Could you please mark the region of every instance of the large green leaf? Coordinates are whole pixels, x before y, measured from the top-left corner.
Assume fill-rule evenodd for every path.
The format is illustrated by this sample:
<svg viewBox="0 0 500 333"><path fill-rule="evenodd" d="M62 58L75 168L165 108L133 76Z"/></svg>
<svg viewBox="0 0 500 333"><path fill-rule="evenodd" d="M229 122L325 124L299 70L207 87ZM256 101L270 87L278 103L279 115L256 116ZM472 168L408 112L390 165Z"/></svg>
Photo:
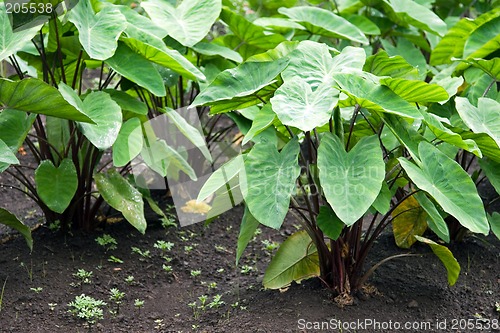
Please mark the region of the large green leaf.
<svg viewBox="0 0 500 333"><path fill-rule="evenodd" d="M490 216L488 216L492 231L495 236L500 239L500 214L497 212L492 212L494 213Z"/></svg>
<svg viewBox="0 0 500 333"><path fill-rule="evenodd" d="M295 189L295 182L300 173L300 168L297 162L298 156L300 149L298 141L295 139L290 142L279 153L273 143L262 142L255 145L245 159L245 171L247 183L247 189L242 191L244 195L245 201L252 215L261 223L267 226L277 229L280 227L288 211L291 196Z"/></svg>
<svg viewBox="0 0 500 333"><path fill-rule="evenodd" d="M436 256L438 257L445 267L447 271L449 285L453 286L456 282L458 278L460 271L460 266L459 264L449 249L446 247L438 244L433 241L423 237L415 236L417 240L421 242L429 245Z"/></svg>
<svg viewBox="0 0 500 333"><path fill-rule="evenodd" d="M402 248L410 248L416 241L415 236L421 236L427 228L427 212L422 208L414 197L410 196L403 201L392 213L392 228L396 244Z"/></svg>
<svg viewBox="0 0 500 333"><path fill-rule="evenodd" d="M123 91L114 89L104 89L102 91L110 95L110 96L120 107L124 111L129 111L134 114L147 115L148 111L147 105L138 99L133 97L127 93Z"/></svg>
<svg viewBox="0 0 500 333"><path fill-rule="evenodd" d="M206 36L215 21L218 17L221 10L221 0L183 0L176 8L167 1L155 0L141 1L141 5L155 24L168 33L168 35L176 40L184 46L192 47Z"/></svg>
<svg viewBox="0 0 500 333"><path fill-rule="evenodd" d="M82 46L90 57L97 60L104 60L110 58L114 54L117 47L117 40L126 27L127 23L125 18L115 6L106 6L96 14L92 8L91 0L82 0L68 13L68 20L72 22L77 27L79 34L79 39Z"/></svg>
<svg viewBox="0 0 500 333"><path fill-rule="evenodd" d="M419 142L424 141L424 137L404 119L400 117L390 114L381 114L381 117L384 123L390 130L398 140L398 141L402 143L415 161L419 160L418 150L418 146Z"/></svg>
<svg viewBox="0 0 500 333"><path fill-rule="evenodd" d="M7 147L14 156L23 143L37 115L33 114L29 115L25 113L10 109L7 109L0 112L0 139ZM0 173L7 169L11 163L0 161ZM4 152L2 147L2 154L5 159L13 161L12 158L8 152Z"/></svg>
<svg viewBox="0 0 500 333"><path fill-rule="evenodd" d="M338 103L338 95L334 93L337 91L333 88L327 83L320 85L314 92L306 81L299 77L292 80L287 81L277 89L270 101L272 105L273 110L284 125L294 126L304 131L310 131L327 123L331 119L333 108Z"/></svg>
<svg viewBox="0 0 500 333"><path fill-rule="evenodd" d="M421 119L422 116L416 107L411 105L388 88L375 83L364 75L344 74L337 74L334 78L342 91L351 97L350 101L347 101L348 104L358 104L365 108L377 111L390 113L405 117L417 119Z"/></svg>
<svg viewBox="0 0 500 333"><path fill-rule="evenodd" d="M240 228L237 244L236 261L236 265L238 265L240 259L249 242L253 239L256 230L259 225L259 223L251 214L246 206L245 209Z"/></svg>
<svg viewBox="0 0 500 333"><path fill-rule="evenodd" d="M484 24L499 17L500 17L500 8L495 9L481 15L474 20L467 18L462 19L452 27L435 47L431 54L430 61L431 66L445 63L451 63L452 57L459 58L463 56L464 48L466 42L471 33ZM472 47L478 47L477 42L480 43L479 47L476 51L481 50L481 46L480 48L481 43L486 43L485 46L489 46L488 44L489 40L484 40L480 41L476 39L469 46L469 50L473 50ZM488 32L483 33L479 32L476 38ZM472 55L471 58L475 58Z"/></svg>
<svg viewBox="0 0 500 333"><path fill-rule="evenodd" d="M72 120L92 123L92 120L86 115L80 112L65 100L59 91L55 88L40 80L33 78L30 78L19 81L12 81L5 79L0 79L0 101L1 105L0 109L15 109L15 110L47 115Z"/></svg>
<svg viewBox="0 0 500 333"><path fill-rule="evenodd" d="M2 224L12 228L20 232L26 240L28 246L32 251L33 245L33 241L31 233L31 229L26 225L21 222L15 215L11 213L7 210L3 208L0 208L0 224Z"/></svg>
<svg viewBox="0 0 500 333"><path fill-rule="evenodd" d="M181 116L178 112L172 109L168 108L164 112L171 122L172 121L180 132L192 143L200 150L207 161L212 162L212 157L206 143L205 138L201 132L196 128L187 122L185 118Z"/></svg>
<svg viewBox="0 0 500 333"><path fill-rule="evenodd" d="M72 88L62 83L59 86L59 90L68 102L82 113L86 115L96 123L94 124L79 123L81 131L94 146L101 150L107 149L112 146L116 139L120 130L122 122L122 115L121 110L117 103L113 101L109 95L103 92L91 92L83 102Z"/></svg>
<svg viewBox="0 0 500 333"><path fill-rule="evenodd" d="M285 82L293 80L297 77L301 78L309 84L313 90L323 83L331 84L334 75L338 73L345 73L358 72L362 68L366 58L366 54L363 49L349 46L344 48L341 53L333 57L330 53L330 49L326 44L309 41L302 41L291 55L288 67L283 71L282 76Z"/></svg>
<svg viewBox="0 0 500 333"><path fill-rule="evenodd" d="M455 100L457 110L460 116L467 126L475 133L484 133L489 135L495 141L498 146L500 146L500 103L494 100L487 98L478 98L478 107L476 107L469 102L467 98L457 97Z"/></svg>
<svg viewBox="0 0 500 333"><path fill-rule="evenodd" d="M196 172L181 154L170 146L168 146L165 140L153 140L149 139L144 145L141 155L147 165L163 177L166 177L170 167L179 170L181 170L189 176L193 180L197 180ZM175 175L168 175L171 176L175 178Z"/></svg>
<svg viewBox="0 0 500 333"><path fill-rule="evenodd" d="M380 80L380 83L390 88L394 92L408 102L415 102L420 104L424 104L434 102L446 101L449 97L447 91L442 87L436 84L429 84L423 81L398 78L385 78Z"/></svg>
<svg viewBox="0 0 500 333"><path fill-rule="evenodd" d="M288 64L288 59L280 59L272 62L246 62L235 68L226 70L219 74L209 86L205 89L196 97L191 106L207 105L211 106L211 112L216 113L225 112L261 103L261 101L257 96L263 97L275 91L266 91L266 87L276 82L276 78Z"/></svg>
<svg viewBox="0 0 500 333"><path fill-rule="evenodd" d="M489 231L489 227L482 202L478 194L474 183L470 177L461 167L458 163L448 157L442 152L431 144L423 141L419 145L418 149L421 162L420 168L404 158L399 158L400 163L412 181L421 189L429 193L446 212L452 215L465 227L473 232L487 234Z"/></svg>
<svg viewBox="0 0 500 333"><path fill-rule="evenodd" d="M440 19L439 16L429 9L415 1L409 0L385 0L386 3L390 5L399 18L408 23L418 28L441 36L445 34L447 30L447 26L445 22Z"/></svg>
<svg viewBox="0 0 500 333"><path fill-rule="evenodd" d="M71 159L65 158L61 162L57 168L50 160L43 161L38 167L35 172L35 179L37 192L41 200L53 211L59 213L63 213L68 207L76 192L78 184L78 181L76 169Z"/></svg>
<svg viewBox="0 0 500 333"><path fill-rule="evenodd" d="M143 139L140 119L135 117L125 122L121 127L115 142L114 142L112 151L113 165L117 167L121 167L124 166L133 159L141 152L143 145Z"/></svg>
<svg viewBox="0 0 500 333"><path fill-rule="evenodd" d="M12 29L12 26L7 13L5 3L3 0L0 4L0 30L1 34L0 43L0 61L14 54L18 51L22 49L37 33L40 30L40 26L35 26L28 29L22 29L14 33Z"/></svg>
<svg viewBox="0 0 500 333"><path fill-rule="evenodd" d="M156 96L165 96L166 92L162 77L160 75L152 63L148 61L145 57L133 51L133 50L123 43L119 43L118 47L112 57L106 60L106 63L114 70L118 73L131 81L148 90Z"/></svg>
<svg viewBox="0 0 500 333"><path fill-rule="evenodd" d="M144 208L143 199L141 193L136 189L114 169L111 169L105 173L98 173L93 176L98 190L102 197L109 205L123 214L124 218L140 232L144 235L147 225L144 215Z"/></svg>
<svg viewBox="0 0 500 333"><path fill-rule="evenodd" d="M346 152L339 138L329 133L324 133L318 151L318 165L320 181L326 199L337 215L345 224L349 226L356 222L370 207L379 194L385 175L385 167L379 143L377 136L363 137L350 152Z"/></svg>
<svg viewBox="0 0 500 333"><path fill-rule="evenodd" d="M295 233L286 239L282 244L266 270L263 280L264 287L270 289L278 289L286 287L290 285L292 281L299 282L312 277L319 276L320 272L317 250L308 234L303 230Z"/></svg>
<svg viewBox="0 0 500 333"><path fill-rule="evenodd" d="M256 115L252 122L251 127L245 135L241 145L244 145L251 140L256 136L264 131L275 121L276 115L273 111L271 104L266 104Z"/></svg>
<svg viewBox="0 0 500 333"><path fill-rule="evenodd" d="M147 42L133 38L123 38L124 43L134 51L138 53L148 60L170 69L183 76L192 80L206 80L205 75L186 58L176 50L167 48L162 41L156 45L151 45ZM151 69L149 74L155 77L156 76ZM154 89L160 89L158 86ZM139 84L139 82L135 81L134 82ZM158 85L156 82L154 86ZM155 81L157 81L156 77Z"/></svg>
<svg viewBox="0 0 500 333"><path fill-rule="evenodd" d="M495 51L499 48L500 40L500 17L496 17L490 21L483 24L479 27L473 31L465 43L463 53L463 57L469 58L481 58Z"/></svg>
<svg viewBox="0 0 500 333"><path fill-rule="evenodd" d="M489 75L491 77L497 80L498 81L500 81L500 60L499 56L489 60L479 59L481 58L467 60L469 64L470 63L475 67L479 68Z"/></svg>
<svg viewBox="0 0 500 333"><path fill-rule="evenodd" d="M393 56L389 56L386 51L380 50L378 53L367 58L363 68L364 71L369 72L375 75L380 76L388 76L392 78L399 78L414 79L418 78L418 70L407 62L402 56L398 55Z"/></svg>
<svg viewBox="0 0 500 333"><path fill-rule="evenodd" d="M361 30L357 27L342 17L336 15L332 12L321 8L306 6L297 6L299 7L287 8L281 8L277 11L282 14L299 23L304 26L307 30L313 34L329 37L345 39L364 44L368 44L368 40Z"/></svg>
<svg viewBox="0 0 500 333"><path fill-rule="evenodd" d="M492 185L495 189L498 194L500 194L500 163L492 160L488 158L484 158L478 160L480 166L483 171Z"/></svg>
<svg viewBox="0 0 500 333"><path fill-rule="evenodd" d="M198 53L209 56L213 56L218 55L238 63L241 63L243 60L240 54L226 47L213 43L199 42L191 48Z"/></svg>

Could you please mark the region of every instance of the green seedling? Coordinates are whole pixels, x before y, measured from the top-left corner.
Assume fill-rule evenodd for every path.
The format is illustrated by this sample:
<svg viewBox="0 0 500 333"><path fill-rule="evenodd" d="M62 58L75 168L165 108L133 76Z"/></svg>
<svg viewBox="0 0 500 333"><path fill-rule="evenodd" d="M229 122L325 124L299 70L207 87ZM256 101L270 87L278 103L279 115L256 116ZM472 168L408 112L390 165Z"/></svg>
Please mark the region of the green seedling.
<svg viewBox="0 0 500 333"><path fill-rule="evenodd" d="M128 276L123 280L129 285L131 285L135 283L135 277L132 275L130 275Z"/></svg>
<svg viewBox="0 0 500 333"><path fill-rule="evenodd" d="M155 248L159 249L163 252L170 251L174 245L175 244L171 242L167 242L162 240L158 240L154 245Z"/></svg>
<svg viewBox="0 0 500 333"><path fill-rule="evenodd" d="M3 298L5 289L7 281L7 278L6 278L3 284L0 294L0 314L2 310Z"/></svg>
<svg viewBox="0 0 500 333"><path fill-rule="evenodd" d="M37 287L33 288L30 288L30 290L38 294L42 292L43 290L43 288L41 287Z"/></svg>
<svg viewBox="0 0 500 333"><path fill-rule="evenodd" d="M99 320L103 319L103 311L102 307L106 305L105 301L95 299L91 297L84 294L79 295L81 296L76 296L74 301L71 302L67 305L71 308L68 311L77 317L84 320L91 327Z"/></svg>
<svg viewBox="0 0 500 333"><path fill-rule="evenodd" d="M92 280L93 272L91 271L87 271L83 269L78 269L78 271L72 275L79 279L80 279L80 284L91 284L92 282L91 278Z"/></svg>
<svg viewBox="0 0 500 333"><path fill-rule="evenodd" d="M125 297L125 293L116 288L112 288L110 291L110 295L109 297L110 301L114 302L116 306L116 314L119 314L120 306L124 297Z"/></svg>
<svg viewBox="0 0 500 333"><path fill-rule="evenodd" d="M209 308L218 308L225 304L225 302L221 300L222 295L218 294L214 296L212 300L208 305Z"/></svg>
<svg viewBox="0 0 500 333"><path fill-rule="evenodd" d="M241 273L244 274L251 274L249 273L255 270L254 267L247 265L243 265L241 269Z"/></svg>
<svg viewBox="0 0 500 333"><path fill-rule="evenodd" d="M125 262L119 258L114 256L110 256L108 259L108 262L123 264Z"/></svg>
<svg viewBox="0 0 500 333"><path fill-rule="evenodd" d="M34 281L33 280L33 266L31 261L29 269L23 261L22 263L21 261L20 266L25 269L28 275L30 282Z"/></svg>
<svg viewBox="0 0 500 333"><path fill-rule="evenodd" d="M162 267L162 268L165 272L170 273L173 271L172 266L163 264Z"/></svg>
<svg viewBox="0 0 500 333"><path fill-rule="evenodd" d="M271 253L279 247L279 243L277 242L266 240L262 240L261 242L264 246L263 245L263 250L269 253Z"/></svg>
<svg viewBox="0 0 500 333"><path fill-rule="evenodd" d="M139 311L144 305L144 300L136 299L134 301L134 307L138 309Z"/></svg>
<svg viewBox="0 0 500 333"><path fill-rule="evenodd" d="M190 274L193 278L199 277L201 274L201 270L192 270L191 269Z"/></svg>
<svg viewBox="0 0 500 333"><path fill-rule="evenodd" d="M55 307L59 304L55 303L48 303L49 310L53 312L55 309Z"/></svg>
<svg viewBox="0 0 500 333"><path fill-rule="evenodd" d="M496 302L495 305L496 311L500 313L500 302Z"/></svg>
<svg viewBox="0 0 500 333"><path fill-rule="evenodd" d="M185 254L189 254L194 248L195 247L190 245L188 246L184 246L184 252Z"/></svg>
<svg viewBox="0 0 500 333"><path fill-rule="evenodd" d="M102 236L98 237L95 239L98 244L104 248L106 252L109 250L113 250L117 248L117 242L115 238L107 234L103 234Z"/></svg>
<svg viewBox="0 0 500 333"><path fill-rule="evenodd" d="M150 251L148 250L144 250L144 251L137 247L131 247L132 253L134 253L138 254L143 258L150 258L151 256Z"/></svg>

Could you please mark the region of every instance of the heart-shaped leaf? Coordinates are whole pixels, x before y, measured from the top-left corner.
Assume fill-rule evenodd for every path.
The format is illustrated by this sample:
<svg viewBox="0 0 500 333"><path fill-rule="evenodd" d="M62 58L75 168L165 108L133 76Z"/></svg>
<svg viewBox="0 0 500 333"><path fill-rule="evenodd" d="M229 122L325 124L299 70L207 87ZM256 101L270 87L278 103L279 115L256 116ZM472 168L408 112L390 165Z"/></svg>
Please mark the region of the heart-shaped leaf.
<svg viewBox="0 0 500 333"><path fill-rule="evenodd" d="M291 196L295 189L295 182L300 173L300 168L297 161L300 149L298 141L294 139L290 141L279 153L273 143L262 142L255 145L245 159L245 171L247 182L250 186L242 191L244 195L245 201L252 215L261 223L267 226L277 229L280 227L288 211Z"/></svg>
<svg viewBox="0 0 500 333"><path fill-rule="evenodd" d="M66 158L62 160L59 166L55 167L51 161L47 160L43 161L38 167L35 172L35 180L37 188L37 192L41 200L53 211L59 213L63 213L68 207L76 192L78 184L76 169L71 159Z"/></svg>
<svg viewBox="0 0 500 333"><path fill-rule="evenodd" d="M264 287L270 289L278 289L286 287L290 285L292 281L299 282L312 277L319 276L320 272L318 255L316 247L312 243L312 241L306 231L302 230L295 233L286 239L282 244L266 270L263 280Z"/></svg>
<svg viewBox="0 0 500 333"><path fill-rule="evenodd" d="M367 58L363 70L378 76L388 76L392 78L399 78L414 79L418 78L418 70L407 62L402 56L398 55L393 56L389 56L386 51L380 50L378 53Z"/></svg>
<svg viewBox="0 0 500 333"><path fill-rule="evenodd" d="M116 140L113 146L113 154L112 152L113 162L114 166L119 167L124 166L133 159L141 152L143 145L143 139L141 126L141 122L138 118L134 117L125 122L121 128Z"/></svg>
<svg viewBox="0 0 500 333"><path fill-rule="evenodd" d="M329 206L321 206L317 219L317 225L326 236L333 240L337 240L345 225L337 216L333 210Z"/></svg>
<svg viewBox="0 0 500 333"><path fill-rule="evenodd" d="M376 136L363 137L350 152L346 152L339 138L329 133L324 133L318 151L318 167L320 180L326 199L337 215L345 224L349 226L356 222L370 207L380 192L385 175L385 167L379 142Z"/></svg>
<svg viewBox="0 0 500 333"><path fill-rule="evenodd" d="M311 86L303 79L298 77L294 80L286 81L281 87L277 89L270 101L272 105L273 110L284 125L288 125L296 127L304 131L310 131L325 124L331 119L333 107L338 103L337 91L328 84L323 84L314 91L312 91Z"/></svg>
<svg viewBox="0 0 500 333"><path fill-rule="evenodd" d="M109 205L123 214L124 218L140 232L144 235L147 225L144 215L144 208L143 199L141 193L136 189L114 169L110 169L107 173L95 173L94 178L98 191Z"/></svg>
<svg viewBox="0 0 500 333"><path fill-rule="evenodd" d="M80 42L87 53L92 59L103 60L110 58L114 53L117 47L117 40L126 27L127 23L126 18L122 15L118 9L113 6L105 6L101 11L96 14L92 8L91 0L82 0L68 13L68 20L72 22L78 29Z"/></svg>
<svg viewBox="0 0 500 333"><path fill-rule="evenodd" d="M219 16L222 7L221 0L183 0L178 7L172 6L168 1L154 0L141 1L141 5L155 24L165 30L169 35L180 43L185 46L191 47L203 39L208 33L213 24Z"/></svg>
<svg viewBox="0 0 500 333"><path fill-rule="evenodd" d="M461 166L438 149L428 142L421 141L418 148L421 164L420 168L404 158L399 158L400 163L411 180L421 189L429 193L446 212L452 215L465 227L473 232L487 234L489 231L489 226L484 209L482 201L477 192L476 186L468 174L463 170Z"/></svg>

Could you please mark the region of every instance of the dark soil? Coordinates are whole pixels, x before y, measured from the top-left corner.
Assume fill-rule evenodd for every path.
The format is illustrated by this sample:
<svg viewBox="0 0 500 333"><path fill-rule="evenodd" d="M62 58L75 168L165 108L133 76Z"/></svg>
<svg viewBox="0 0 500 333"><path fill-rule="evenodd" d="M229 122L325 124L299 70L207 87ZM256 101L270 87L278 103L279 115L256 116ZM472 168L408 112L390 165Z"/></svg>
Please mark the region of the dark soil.
<svg viewBox="0 0 500 333"><path fill-rule="evenodd" d="M353 306L339 308L328 290L323 289L317 279L306 281L299 285L295 284L285 291L263 290L261 280L272 253L264 249L263 240L279 242L295 230L293 221L288 219L280 232L265 228L250 244L238 268L234 266L235 248L243 208L238 207L206 226L201 223L184 228L172 227L164 228L157 222L151 222L144 237L125 222L106 225L105 229L88 234L80 233L63 236L42 226L33 233L34 248L31 254L23 238L18 236L0 245L0 332L89 332L85 322L69 313L68 303L83 293L106 302L103 319L91 328L90 332L320 332L319 327L328 332L480 332L497 332L500 315L494 304L500 301L500 241L494 237L470 236L463 243L451 244L450 248L463 268L456 286L448 287L445 269L427 246L417 245L410 251L424 256L398 258L381 266L370 279L366 293L358 295ZM39 214L22 195L2 190L0 197L1 206L14 210L22 218L28 217L31 223L39 222ZM376 244L369 258L368 267L391 255L408 252L396 247L391 234L384 234ZM117 239L117 249L106 252L94 239L104 233L111 235ZM112 314L118 307L108 298L112 287L126 293L118 313ZM74 274L80 269L93 272L90 284L81 284ZM174 243L172 250L163 254L154 245L158 239ZM131 251L132 246L151 253L149 258ZM219 294L223 303L218 306L207 306ZM136 299L145 301L142 309L133 306ZM206 294L208 299L203 309L199 297ZM109 262L111 256L121 259L123 263ZM172 272L165 272L162 265L171 265ZM405 330L395 328L407 324L412 328ZM134 283L124 281L129 275L134 277ZM192 271L202 271L199 276L192 276ZM343 329L338 329L339 320L344 324ZM170 264L162 256L171 258Z"/></svg>

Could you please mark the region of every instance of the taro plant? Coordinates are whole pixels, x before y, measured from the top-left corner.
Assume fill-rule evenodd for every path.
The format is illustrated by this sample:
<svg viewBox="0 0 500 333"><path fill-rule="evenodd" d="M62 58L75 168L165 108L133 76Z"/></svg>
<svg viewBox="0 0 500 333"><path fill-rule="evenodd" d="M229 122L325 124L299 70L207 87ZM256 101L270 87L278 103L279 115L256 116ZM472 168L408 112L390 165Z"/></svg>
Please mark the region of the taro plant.
<svg viewBox="0 0 500 333"><path fill-rule="evenodd" d="M455 160L456 156L475 156L483 162L500 157L496 124L500 121L497 82L500 69L498 59L498 33L488 33L490 26L498 27L500 11L487 6L480 11L467 7L457 11L450 8L448 21L451 28L435 13L443 13L445 5L436 5L433 11L425 5L405 0L391 0L353 6L343 2L333 9L308 6L277 9L284 17L251 23L225 8L220 16L229 26L230 32L224 39L233 41L246 61L235 68L222 72L196 98L192 106L211 106L211 114L229 113L245 136L241 144L253 143L239 156L229 161L209 178L199 193L198 201L213 195L244 199L245 207L237 248L236 264L259 224L279 229L289 211L301 223L302 229L292 235L282 244L266 270L263 285L274 290L311 277L319 277L323 284L339 295L339 302L348 303L380 264L405 254L388 258L368 269L363 266L378 237L391 225L397 245L407 248L417 241L428 244L447 269L449 285L454 285L461 267L446 246L429 239L435 236L445 242L450 242L450 231L444 218L451 216L463 227L474 233L488 234L490 226L473 177ZM472 79L485 78L480 88L469 81L468 70L474 71ZM278 31L285 31L289 41L282 41ZM493 181L499 169L490 168ZM252 44L251 36L259 36L259 43ZM423 237L428 228L436 235ZM268 33L263 33L261 25L265 25ZM480 73L470 67L480 67Z"/></svg>
<svg viewBox="0 0 500 333"><path fill-rule="evenodd" d="M0 170L13 176L19 184L0 184L23 192L40 206L49 225L60 225L63 229L93 229L105 219L96 219L104 201L119 212L142 233L147 228L143 212L143 198L167 221L168 217L154 204L146 190L138 191L125 175L131 172L132 164L144 164L162 177L169 173L175 177L197 178L188 161L190 157L187 148L170 146L171 141L179 140L179 133L196 147L200 147L207 160L211 160L204 138L211 142L223 136L233 124L217 126L220 117L208 119L202 134L174 109L190 104L207 78L200 68L213 76L243 60L238 53L223 45L212 43L218 34L210 28L220 14L221 0L185 0L177 8L164 1L151 0L142 2L140 7L119 5L114 1L83 0L78 2L57 0L52 2L51 11L29 18L7 11L5 3L0 3L0 25L2 29L0 48L1 73L0 86ZM18 150L23 144L28 147L36 162L35 166L21 164L16 156ZM30 232L15 218L2 209L0 222L12 226L26 235ZM160 115L169 120L168 127L159 120L154 127L148 120ZM200 109L199 117L207 111Z"/></svg>

